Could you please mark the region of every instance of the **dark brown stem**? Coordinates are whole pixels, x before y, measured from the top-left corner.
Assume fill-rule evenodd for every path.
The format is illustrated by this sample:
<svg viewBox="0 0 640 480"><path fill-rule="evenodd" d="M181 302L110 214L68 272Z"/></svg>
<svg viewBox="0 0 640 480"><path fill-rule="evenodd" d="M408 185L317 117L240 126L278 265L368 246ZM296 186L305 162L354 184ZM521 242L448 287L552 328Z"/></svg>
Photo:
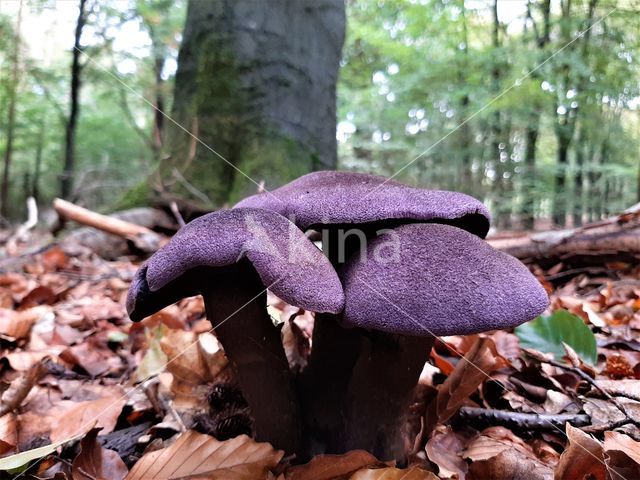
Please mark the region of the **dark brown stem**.
<svg viewBox="0 0 640 480"><path fill-rule="evenodd" d="M279 330L274 326L266 310L266 289L254 269L247 263L240 263L231 268L217 271L214 278L203 278L198 281L212 285L202 292L205 302L207 316L211 322L228 358L232 362L240 388L248 403L255 422L257 440L270 442L275 447L290 453L298 451L300 436L299 409L286 356L283 347Z"/></svg>
<svg viewBox="0 0 640 480"><path fill-rule="evenodd" d="M344 413L345 398L353 367L357 360L360 349L361 332L357 329L345 329L339 325L339 316L330 314L317 314L314 326L311 352L307 366L300 374L298 385L305 426L305 457L309 458L315 455L325 453L344 453L345 411Z"/></svg>
<svg viewBox="0 0 640 480"><path fill-rule="evenodd" d="M466 422L478 424L498 425L526 430L547 431L557 431L558 427L564 429L566 422L577 427L582 427L590 424L590 417L585 414L546 414L526 413L462 406L459 412L459 417Z"/></svg>
<svg viewBox="0 0 640 480"><path fill-rule="evenodd" d="M346 441L345 450L362 449L369 451L382 460L403 459L409 446L404 439L405 416L408 412L409 403L434 341L433 337L414 337L390 335L379 332L372 332L366 337L362 337L362 346L359 358L354 368L347 395Z"/></svg>
<svg viewBox="0 0 640 480"><path fill-rule="evenodd" d="M352 370L358 358L362 333L360 329L345 329L340 324L340 315L321 313L316 315L313 332L311 353L306 367L301 373L298 380L298 388L305 429L304 459L308 459L317 454L330 453L344 453L345 437L345 413L346 394L351 377ZM360 247L361 238L356 235L342 236L338 227L322 231L323 250L335 268L339 270L341 265L348 256Z"/></svg>

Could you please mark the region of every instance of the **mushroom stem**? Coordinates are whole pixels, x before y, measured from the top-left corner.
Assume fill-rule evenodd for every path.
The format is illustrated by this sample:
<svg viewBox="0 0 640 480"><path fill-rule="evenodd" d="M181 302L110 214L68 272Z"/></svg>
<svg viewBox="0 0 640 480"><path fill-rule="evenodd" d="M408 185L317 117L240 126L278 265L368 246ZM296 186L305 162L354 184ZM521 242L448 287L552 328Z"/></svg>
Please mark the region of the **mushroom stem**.
<svg viewBox="0 0 640 480"><path fill-rule="evenodd" d="M338 324L339 315L323 313L316 315L314 326L311 352L307 366L300 374L298 385L305 430L304 446L305 456L309 458L317 454L330 453L344 453L345 436L345 397L351 377L352 369L357 360L360 349L360 329L345 329Z"/></svg>
<svg viewBox="0 0 640 480"><path fill-rule="evenodd" d="M230 269L212 274L216 276L208 283L212 286L202 289L207 315L213 326L216 334L234 368L240 388L248 403L255 422L255 433L258 440L271 442L275 447L291 453L297 453L301 436L298 405L286 356L283 347L279 330L275 327L266 309L266 291L259 276L250 264L241 262Z"/></svg>
<svg viewBox="0 0 640 480"><path fill-rule="evenodd" d="M348 389L347 398L346 439L345 450L363 449L369 451L382 460L403 460L406 454L408 445L404 435L409 403L434 342L434 336L418 337L394 335L380 332L372 332L367 336L363 336L361 352L353 371Z"/></svg>
<svg viewBox="0 0 640 480"><path fill-rule="evenodd" d="M360 349L361 330L357 328L345 329L340 324L340 315L325 313L318 313L315 318L312 340L312 347L306 368L301 372L298 382L299 394L305 427L305 456L309 458L317 454L330 453L344 453L345 437L345 399L353 367L357 360ZM323 250L336 270L356 250L363 247L360 243L360 238L356 236L342 237L341 228L333 228L323 231Z"/></svg>

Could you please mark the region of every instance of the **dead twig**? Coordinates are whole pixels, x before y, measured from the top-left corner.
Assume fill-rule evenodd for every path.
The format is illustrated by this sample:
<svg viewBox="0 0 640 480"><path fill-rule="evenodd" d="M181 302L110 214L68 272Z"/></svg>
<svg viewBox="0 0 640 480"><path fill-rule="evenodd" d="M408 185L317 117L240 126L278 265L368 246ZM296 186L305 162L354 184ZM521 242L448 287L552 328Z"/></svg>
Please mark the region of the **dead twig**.
<svg viewBox="0 0 640 480"><path fill-rule="evenodd" d="M19 408L22 403L33 387L46 373L48 368L41 362L34 365L25 373L13 382L9 388L4 392L1 398L0 409L0 417Z"/></svg>
<svg viewBox="0 0 640 480"><path fill-rule="evenodd" d="M132 242L136 247L145 252L154 252L159 248L163 240L162 236L151 230L145 227L116 218L100 214L76 205L70 202L58 198L53 201L53 206L57 213L62 217L126 239Z"/></svg>
<svg viewBox="0 0 640 480"><path fill-rule="evenodd" d="M640 420L634 419L623 404L615 397L611 395L597 383L595 379L590 376L582 370L576 367L564 364L560 362L547 358L540 353L530 349L524 349L524 352L529 356L543 363L546 363L563 370L571 372L579 376L583 380L590 384L594 388L598 391L622 413L624 414L628 424L631 423L639 427L640 427Z"/></svg>
<svg viewBox="0 0 640 480"><path fill-rule="evenodd" d="M492 425L502 425L508 427L512 427L529 430L555 430L560 427L563 427L567 423L577 427L589 425L591 420L588 414L546 414L526 413L471 407L465 406L460 409L459 414L460 418L470 421L476 421L485 422Z"/></svg>

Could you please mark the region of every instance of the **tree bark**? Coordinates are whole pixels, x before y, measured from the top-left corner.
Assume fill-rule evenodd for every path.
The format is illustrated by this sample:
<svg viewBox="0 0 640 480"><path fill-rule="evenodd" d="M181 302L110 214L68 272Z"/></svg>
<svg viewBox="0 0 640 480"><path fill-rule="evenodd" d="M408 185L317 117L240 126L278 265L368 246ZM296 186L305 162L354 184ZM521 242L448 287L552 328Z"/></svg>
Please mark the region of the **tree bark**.
<svg viewBox="0 0 640 480"><path fill-rule="evenodd" d="M267 190L312 170L334 168L336 164L336 83L345 26L345 8L342 0L274 0L266 3L248 0L204 2L193 0L188 3L186 24L179 56L174 97L173 118L188 131L198 126L197 136L206 146L175 125L167 126L167 144L173 146L169 158L163 160L160 170L161 189L170 196L189 197L189 192L173 181L176 170L190 182L213 206L224 205L256 190L256 185L263 181Z"/></svg>
<svg viewBox="0 0 640 480"><path fill-rule="evenodd" d="M602 265L612 261L637 263L640 258L640 204L636 204L621 215L577 228L519 235L521 236L488 239L488 243L494 247L527 262L535 262L546 266L555 264L561 261L569 267L578 267L594 265Z"/></svg>
<svg viewBox="0 0 640 480"><path fill-rule="evenodd" d="M80 58L82 51L81 38L83 29L86 23L86 0L79 0L79 10L76 25L74 39L74 45L72 53L71 76L70 101L70 109L65 128L65 158L60 187L61 197L67 199L71 196L73 185L73 180L75 169L75 139L80 106L79 101L81 82L81 75L82 67L80 62Z"/></svg>
<svg viewBox="0 0 640 480"><path fill-rule="evenodd" d="M21 0L19 5L15 36L14 51L13 50L11 79L8 88L8 101L6 131L6 142L4 156L4 166L1 191L0 196L0 216L7 217L9 213L9 186L10 169L12 158L15 127L15 119L17 96L17 91L19 80L20 29L23 3Z"/></svg>
<svg viewBox="0 0 640 480"><path fill-rule="evenodd" d="M537 143L539 135L540 121L544 109L543 102L538 98L533 98L531 112L525 131L526 142L524 159L525 169L521 214L524 229L529 230L534 229L536 200L534 195L536 182L536 165ZM545 54L546 47L550 40L550 26L551 4L550 0L543 0L540 5L543 23L541 34L531 11L531 4L527 4L527 16L533 24L536 43L542 61ZM532 73L532 80L540 81L540 75L537 70Z"/></svg>

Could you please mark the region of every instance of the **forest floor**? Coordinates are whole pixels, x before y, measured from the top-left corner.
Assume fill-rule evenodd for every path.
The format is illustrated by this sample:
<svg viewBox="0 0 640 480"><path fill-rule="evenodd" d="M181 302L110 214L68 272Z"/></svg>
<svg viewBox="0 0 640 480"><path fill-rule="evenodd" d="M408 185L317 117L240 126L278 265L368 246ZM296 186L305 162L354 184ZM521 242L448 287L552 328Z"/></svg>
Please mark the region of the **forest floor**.
<svg viewBox="0 0 640 480"><path fill-rule="evenodd" d="M34 234L29 242L12 245L11 256L0 261L0 393L0 469L13 468L0 474L0 478L145 479L162 478L327 480L336 479L584 479L640 480L640 267L619 263L580 272L567 271L561 263L548 270L534 269L552 297L552 310L566 309L580 318L597 341L597 356L592 366L582 358L580 338L575 349L567 346L564 358L549 356L548 351L526 348L513 332L439 339L421 378L419 393L409 411L409 421L422 426L407 467L402 470L360 451L335 457L319 456L306 465L293 467L283 453L244 436L222 441L186 428L203 408L203 400L214 384L226 384L231 375L227 360L210 329L200 298L185 299L138 324L131 324L123 306L128 286L142 258L130 255L107 261L88 249L60 243L37 249L43 240ZM271 314L301 328L285 328L285 345L290 361L303 364L313 317L272 300ZM168 478L168 464L177 472Z"/></svg>

